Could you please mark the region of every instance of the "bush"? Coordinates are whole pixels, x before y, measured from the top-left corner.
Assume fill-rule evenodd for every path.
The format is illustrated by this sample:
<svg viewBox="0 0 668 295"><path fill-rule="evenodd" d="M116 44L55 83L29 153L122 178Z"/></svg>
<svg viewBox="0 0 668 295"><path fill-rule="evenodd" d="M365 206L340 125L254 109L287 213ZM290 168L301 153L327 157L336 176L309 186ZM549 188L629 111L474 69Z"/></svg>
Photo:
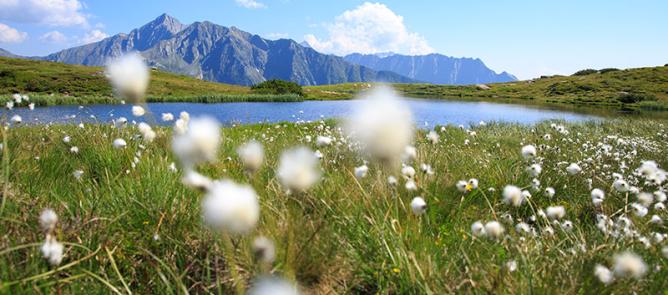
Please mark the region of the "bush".
<svg viewBox="0 0 668 295"><path fill-rule="evenodd" d="M275 79L265 81L252 86L250 87L253 92L264 94L273 94L277 95L288 94L295 94L303 97L304 93L302 87L298 84L293 82Z"/></svg>
<svg viewBox="0 0 668 295"><path fill-rule="evenodd" d="M618 97L618 101L622 103L627 104L636 103L644 101L655 101L656 97L650 94L638 93L623 93Z"/></svg>
<svg viewBox="0 0 668 295"><path fill-rule="evenodd" d="M600 74L604 74L609 72L620 71L619 69L615 68L604 68L599 71Z"/></svg>
<svg viewBox="0 0 668 295"><path fill-rule="evenodd" d="M578 71L577 72L572 75L574 76L581 76L593 74L598 73L598 71L594 69L586 69Z"/></svg>

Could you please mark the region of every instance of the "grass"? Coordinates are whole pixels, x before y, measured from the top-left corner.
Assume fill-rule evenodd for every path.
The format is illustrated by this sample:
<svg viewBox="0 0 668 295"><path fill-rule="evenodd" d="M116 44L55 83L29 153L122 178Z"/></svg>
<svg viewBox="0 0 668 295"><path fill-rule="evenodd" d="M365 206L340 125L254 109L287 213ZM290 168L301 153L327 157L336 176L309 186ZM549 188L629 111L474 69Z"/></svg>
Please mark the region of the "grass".
<svg viewBox="0 0 668 295"><path fill-rule="evenodd" d="M476 86L456 86L425 84L393 84L394 88L408 97L484 101L538 105L549 105L631 110L668 111L668 66L659 67L622 70L606 69L570 76L554 76L526 81L492 84L487 85L490 89L482 89ZM104 77L103 68L0 57L0 100L7 100L12 93L25 93L37 98L37 105L109 103L116 103L111 88ZM179 75L153 70L147 100L155 102L187 102L275 101L329 100L351 99L358 93L371 87L372 83L352 83L304 87L305 98L289 95L270 95L256 94L248 87L210 82Z"/></svg>
<svg viewBox="0 0 668 295"><path fill-rule="evenodd" d="M104 75L104 69L100 67L91 67L50 62L8 58L0 57L0 98L8 99L11 94L18 93L29 94L34 102L38 105L79 104L104 103L116 103L119 101L113 97L112 89ZM147 92L147 101L152 102L183 102L187 101L204 102L255 101L300 101L303 99L293 95L265 95L252 93L248 87L210 82L197 79L191 77L173 74L152 69L150 85Z"/></svg>
<svg viewBox="0 0 668 295"><path fill-rule="evenodd" d="M204 166L201 171L212 178L230 178L253 186L261 198L261 220L256 230L247 236L233 238L234 262L245 285L261 273L249 249L253 237L262 234L276 242L277 258L271 269L272 273L296 280L305 292L346 294L545 293L567 294L630 293L660 294L668 288L668 261L661 256L662 243L646 248L635 239L623 239L605 235L595 227L595 212L613 215L626 204L626 196L611 190L611 172L619 172L622 161L632 170L643 160L656 160L662 168L668 166L668 132L665 121L635 119L568 124L569 136L556 132L547 122L533 126L494 124L474 128L475 136L451 125L439 131L441 141L436 145L427 142L423 130L417 136L416 170L422 162L433 166L436 175L417 174L418 192L388 185L387 176L399 174L370 163L369 175L358 180L352 171L363 160L343 143L332 121L309 124L263 124L223 128L224 141L217 163ZM70 125L12 127L3 132L7 178L3 177L3 206L0 212L0 293L140 293L233 293L223 237L203 225L200 213L201 194L180 184L180 172L171 172L168 167L174 160L169 147L172 130L158 127L158 139L148 145L132 139L138 132L134 126L120 131L107 125L86 125L83 129ZM555 235L522 236L506 225L507 237L499 241L471 237L470 225L477 220L492 220L506 213L526 221L537 209L562 204L576 228L567 232L555 226ZM322 152L323 180L304 195L285 195L274 175L281 150L301 143ZM538 146L544 172L539 177L543 187L552 186L558 191L552 199L535 191L529 205L514 209L502 203L500 192L507 183L529 188L532 178L526 172L519 148L528 143ZM613 254L629 249L642 256L650 270L643 279L623 279L605 287L592 274L595 263L611 266ZM44 237L36 221L41 209L51 207L60 215L57 238L66 244L65 258L59 268L51 268L38 251ZM268 160L255 177L245 175L234 149L249 139L262 140ZM649 225L646 218L629 215L641 236L667 232L665 225ZM587 179L593 179L593 187L605 189L607 198L601 212L592 207ZM417 217L411 213L409 202L419 194L428 204L427 214ZM479 178L480 188L464 195L456 190L456 181ZM306 136L328 135L336 138L334 145L319 147L305 140ZM583 167L582 176L568 176L560 162L578 162ZM112 149L111 140L119 137L129 141L125 150ZM511 273L504 265L511 260L517 261L517 270ZM71 175L76 168L85 171L80 182ZM611 145L611 153L602 153L599 142ZM549 225L541 221L533 225L539 232ZM69 153L70 146L79 146L79 154ZM73 140L67 145L62 140L67 134ZM668 219L666 212L649 211ZM551 140L542 139L545 133L553 134ZM657 189L636 184L643 189Z"/></svg>
<svg viewBox="0 0 668 295"><path fill-rule="evenodd" d="M619 70L612 70L606 69L585 75L543 77L535 80L491 84L487 85L490 89L483 89L475 85L467 86L456 86L425 84L393 84L394 88L409 97L426 98L439 98L482 101L505 102L527 104L588 106L600 108L619 108L641 110L668 110L668 66ZM345 84L306 87L305 91L307 95L325 99L350 99L357 93L368 88L371 84L363 83L349 83ZM624 99L633 96L632 100Z"/></svg>

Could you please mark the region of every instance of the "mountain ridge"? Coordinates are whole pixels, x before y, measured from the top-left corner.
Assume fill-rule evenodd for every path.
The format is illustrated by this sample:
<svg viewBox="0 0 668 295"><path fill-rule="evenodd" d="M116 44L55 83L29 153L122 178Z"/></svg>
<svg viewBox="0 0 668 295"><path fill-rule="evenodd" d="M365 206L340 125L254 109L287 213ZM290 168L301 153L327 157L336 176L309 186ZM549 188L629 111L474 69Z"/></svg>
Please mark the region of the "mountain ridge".
<svg viewBox="0 0 668 295"><path fill-rule="evenodd" d="M457 58L435 53L423 55L405 55L393 53L371 54L364 54L355 53L344 56L345 60L352 63L366 66L375 70L382 70L391 71L410 78L435 84L459 85L510 82L519 80L516 77L506 72L497 73L489 68L478 58Z"/></svg>
<svg viewBox="0 0 668 295"><path fill-rule="evenodd" d="M364 66L348 63L340 57L322 54L310 48L306 48L289 39L269 40L234 27L221 26L208 21L195 22L186 26L167 14L163 14L139 28L133 30L128 34L118 34L93 43L67 49L49 55L41 59L49 61L96 66L104 65L108 59L130 51L138 51L150 65L167 71L184 74L211 81L243 85L251 85L270 79L279 79L288 80L304 85L316 85L352 82L391 82L408 83L416 81L389 71L376 71Z"/></svg>

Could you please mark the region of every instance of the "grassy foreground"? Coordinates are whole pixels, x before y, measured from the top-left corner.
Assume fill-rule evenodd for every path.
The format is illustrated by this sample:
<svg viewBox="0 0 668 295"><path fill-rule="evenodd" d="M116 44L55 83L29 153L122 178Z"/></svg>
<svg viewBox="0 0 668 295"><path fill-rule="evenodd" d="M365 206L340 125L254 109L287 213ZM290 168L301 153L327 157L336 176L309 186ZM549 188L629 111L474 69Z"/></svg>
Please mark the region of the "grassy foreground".
<svg viewBox="0 0 668 295"><path fill-rule="evenodd" d="M643 160L656 160L661 167L668 166L668 132L664 121L616 121L567 125L568 135L555 131L548 122L533 126L494 124L474 128L475 135L450 125L439 132L440 143L430 144L421 131L416 138L418 191L406 191L398 171L388 171L370 163L368 176L357 180L352 170L363 161L341 138L332 123L259 125L228 127L222 130L225 140L217 162L201 169L212 178L228 177L253 186L261 198L261 218L257 229L248 236L234 238L235 262L246 285L261 272L249 252L253 237L262 234L274 240L278 255L270 272L297 281L305 293L377 294L514 293L565 294L636 293L659 294L667 290L668 261L661 254L662 242L646 247L634 238L615 238L598 231L587 179L607 193L601 212L619 217L629 196L612 191L611 172L620 172L620 164L627 164L626 176ZM109 126L87 125L83 129L67 125L53 126L12 127L5 132L3 167L8 167L0 219L0 293L75 293L85 294L118 293L160 294L167 293L232 293L231 279L220 236L203 225L200 213L200 194L180 184L180 172L171 172L169 166L174 160L169 148L171 129L156 129L159 138L146 146L131 138L139 132L133 126L120 131ZM281 150L301 143L322 152L323 179L304 195L285 195L274 175ZM538 209L554 205L565 206L567 219L575 224L571 232L554 225L554 236L543 233L549 222L541 220L532 225L539 234L525 236L506 223L506 237L498 241L472 237L470 229L472 222L500 219L503 214L510 213L516 221L529 219ZM520 154L521 146L535 143L542 165L541 190L534 191L528 205L516 208L501 203L501 191L507 183L529 189L532 179ZM630 249L643 257L649 271L640 279L620 279L606 287L593 276L596 263L611 267L613 255ZM51 207L61 216L56 238L66 244L65 258L58 268L50 267L38 250L44 238L37 221L41 209ZM251 138L262 141L268 158L259 174L251 178L245 175L234 149ZM647 224L652 213L668 219L666 212L652 210L644 219L628 214L641 236L667 232L665 225ZM409 203L418 194L428 202L427 214L417 217L412 214ZM479 179L481 187L465 194L454 188L457 180ZM329 135L335 138L333 145L318 147L304 138ZM564 163L578 162L583 170L580 176L567 176ZM125 150L113 149L111 141L119 137L129 141ZM435 174L420 173L420 163L431 164ZM555 187L557 194L550 199L541 192L547 186ZM389 174L400 178L397 188L386 183ZM85 171L80 181L71 174L78 169ZM609 153L600 152L604 143L612 148ZM70 146L78 146L79 153L70 153ZM63 142L64 135L72 137L69 145ZM640 189L656 190L638 183ZM507 266L514 261L516 270Z"/></svg>

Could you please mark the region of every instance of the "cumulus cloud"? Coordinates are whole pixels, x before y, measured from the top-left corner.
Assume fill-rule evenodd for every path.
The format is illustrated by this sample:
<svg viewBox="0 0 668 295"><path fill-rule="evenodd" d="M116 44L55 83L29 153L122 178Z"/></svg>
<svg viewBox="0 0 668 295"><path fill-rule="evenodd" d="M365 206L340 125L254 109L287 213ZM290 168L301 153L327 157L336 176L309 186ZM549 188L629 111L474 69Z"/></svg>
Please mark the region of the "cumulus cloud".
<svg viewBox="0 0 668 295"><path fill-rule="evenodd" d="M81 38L80 43L85 44L87 44L97 42L104 39L108 37L109 36L105 33L99 30L92 30L85 34L83 38Z"/></svg>
<svg viewBox="0 0 668 295"><path fill-rule="evenodd" d="M260 2L253 0L235 0L235 1L239 6L250 9L257 9L266 8L268 7L264 4Z"/></svg>
<svg viewBox="0 0 668 295"><path fill-rule="evenodd" d="M21 23L33 23L54 26L88 25L87 16L82 12L83 4L78 0L0 0L0 20L4 20Z"/></svg>
<svg viewBox="0 0 668 295"><path fill-rule="evenodd" d="M21 32L9 26L2 23L0 23L0 43L20 43L24 41L27 37L27 33L23 32Z"/></svg>
<svg viewBox="0 0 668 295"><path fill-rule="evenodd" d="M67 41L67 37L65 35L58 31L53 31L43 34L40 38L40 40L44 42L53 43L64 43Z"/></svg>
<svg viewBox="0 0 668 295"><path fill-rule="evenodd" d="M384 4L366 2L352 10L348 10L336 17L333 23L325 24L328 32L327 38L319 39L311 34L304 36L305 41L315 49L322 52L343 55L355 52L362 53L376 53L389 51L408 54L426 54L435 51L428 44L424 37L416 33L408 31L404 23L403 17L395 13Z"/></svg>

